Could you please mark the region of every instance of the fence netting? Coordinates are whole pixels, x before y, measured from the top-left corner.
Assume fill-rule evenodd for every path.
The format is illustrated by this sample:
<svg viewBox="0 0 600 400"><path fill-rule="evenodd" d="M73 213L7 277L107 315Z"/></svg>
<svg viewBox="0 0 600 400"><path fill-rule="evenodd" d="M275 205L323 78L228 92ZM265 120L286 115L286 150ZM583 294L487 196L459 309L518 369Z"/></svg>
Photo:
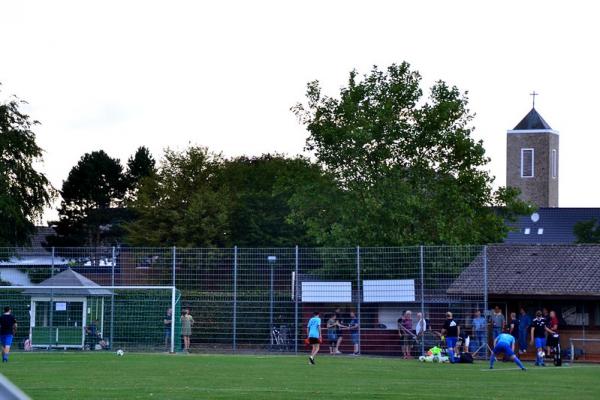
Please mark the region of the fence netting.
<svg viewBox="0 0 600 400"><path fill-rule="evenodd" d="M488 281L495 276L485 246L414 246L381 248L131 248L127 247L79 248L0 249L0 303L12 307L19 324L15 348L24 349L30 344L35 349L57 348L106 349L125 348L142 351L168 351L170 337L174 333L175 349L196 352L273 352L296 353L305 351L306 325L313 312L319 311L322 321L322 351L334 354L365 354L416 357L435 345L443 344L441 333L449 312L471 344L463 350L485 356L492 341L494 309L497 305L510 327L510 313L524 307L529 316L549 303L563 315L564 310L548 300L524 297L501 296L488 292ZM587 307L587 316L566 327L571 337L593 337L600 311L595 304L575 303L573 313ZM33 290L34 286L75 285L89 288L94 285L102 294L65 292L49 289ZM176 299L171 298L173 286L176 290ZM141 286L159 289L134 289ZM189 349L184 338L189 337Z"/></svg>

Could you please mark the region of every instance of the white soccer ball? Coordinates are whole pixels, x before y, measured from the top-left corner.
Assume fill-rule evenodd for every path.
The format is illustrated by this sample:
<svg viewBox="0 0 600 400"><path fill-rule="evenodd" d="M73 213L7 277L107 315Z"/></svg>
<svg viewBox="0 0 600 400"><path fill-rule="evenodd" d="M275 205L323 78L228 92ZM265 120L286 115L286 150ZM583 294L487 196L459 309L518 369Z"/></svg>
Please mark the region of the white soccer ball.
<svg viewBox="0 0 600 400"><path fill-rule="evenodd" d="M419 361L424 362L425 360L425 356L420 356L419 359Z"/></svg>
<svg viewBox="0 0 600 400"><path fill-rule="evenodd" d="M117 349L116 355L121 357L124 356L124 351L120 349L118 351Z"/></svg>
<svg viewBox="0 0 600 400"><path fill-rule="evenodd" d="M542 358L545 356L545 353L542 351L538 351L538 355L541 359Z"/></svg>

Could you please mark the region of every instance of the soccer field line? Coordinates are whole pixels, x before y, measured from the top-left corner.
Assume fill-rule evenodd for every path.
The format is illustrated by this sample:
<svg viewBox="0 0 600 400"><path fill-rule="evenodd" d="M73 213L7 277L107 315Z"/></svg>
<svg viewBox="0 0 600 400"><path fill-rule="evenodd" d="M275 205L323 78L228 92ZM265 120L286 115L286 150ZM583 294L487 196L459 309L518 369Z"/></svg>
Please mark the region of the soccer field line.
<svg viewBox="0 0 600 400"><path fill-rule="evenodd" d="M556 371L564 369L569 369L592 368L600 368L600 366L596 365L590 365L564 366L559 367L550 366L546 367L533 367L527 368L527 372L534 371ZM480 371L485 372L499 372L516 371L520 371L520 368L516 367L512 368L498 368L490 369L488 368L484 369L480 369Z"/></svg>

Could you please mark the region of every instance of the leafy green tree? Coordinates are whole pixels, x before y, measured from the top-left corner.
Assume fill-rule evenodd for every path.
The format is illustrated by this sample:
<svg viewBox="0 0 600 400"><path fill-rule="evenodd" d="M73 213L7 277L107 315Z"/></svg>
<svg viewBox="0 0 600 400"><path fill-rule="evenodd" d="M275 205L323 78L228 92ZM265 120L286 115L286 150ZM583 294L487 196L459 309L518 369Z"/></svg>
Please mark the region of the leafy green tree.
<svg viewBox="0 0 600 400"><path fill-rule="evenodd" d="M581 221L576 223L574 227L574 233L576 237L576 242L584 244L596 243L600 243L600 224L598 224L598 220L594 218L588 221Z"/></svg>
<svg viewBox="0 0 600 400"><path fill-rule="evenodd" d="M45 207L49 205L55 195L54 191L45 175L34 168L35 163L41 161L43 150L36 144L35 135L32 129L39 122L31 120L29 116L21 112L21 106L24 102L14 98L4 103L0 103L0 246L11 246L27 244L29 236L34 230L34 220L41 217Z"/></svg>
<svg viewBox="0 0 600 400"><path fill-rule="evenodd" d="M47 241L49 246L99 246L113 244L123 234L117 226L130 217L128 213L120 209L127 187L120 161L107 155L104 151L100 150L85 154L71 170L67 178L63 183L60 193L63 199L59 211L59 221L53 222L57 235L49 237Z"/></svg>
<svg viewBox="0 0 600 400"><path fill-rule="evenodd" d="M231 245L229 222L229 196L226 189L217 187L212 182L222 162L221 155L211 153L204 147L191 147L181 152L167 149L157 173L147 179L142 180L137 197L133 204L137 216L136 220L126 225L128 244L143 246L171 246L192 247L197 246L208 247L227 246Z"/></svg>
<svg viewBox="0 0 600 400"><path fill-rule="evenodd" d="M127 185L128 197L130 200L136 196L139 185L142 179L152 176L156 173L156 163L152 155L147 147L141 146L136 151L127 161L127 168L125 174L125 181Z"/></svg>
<svg viewBox="0 0 600 400"><path fill-rule="evenodd" d="M375 67L360 80L356 71L350 73L347 86L341 89L338 98L323 95L318 81L310 82L307 89L307 102L293 107L293 111L308 129L307 149L313 152L338 190L323 191L313 184L303 190L304 196L295 196L293 215L306 224L311 234L323 245L344 245L389 246L419 244L475 244L501 241L507 232L504 220L527 210L528 205L519 201L515 190L503 188L497 191L492 189L493 178L485 168L488 162L482 142L472 139L472 115L468 109L467 95L441 81L434 84L427 99L423 99L420 75L405 62L382 70Z"/></svg>
<svg viewBox="0 0 600 400"><path fill-rule="evenodd" d="M238 246L250 247L255 246L288 247L296 245L310 245L315 243L307 234L305 226L288 218L291 211L289 203L290 198L295 192L295 188L298 183L317 176L321 173L320 169L305 158L287 158L281 155L266 154L259 157L241 157L224 161L215 179L215 185L227 188L230 198L229 221L230 219L231 241Z"/></svg>

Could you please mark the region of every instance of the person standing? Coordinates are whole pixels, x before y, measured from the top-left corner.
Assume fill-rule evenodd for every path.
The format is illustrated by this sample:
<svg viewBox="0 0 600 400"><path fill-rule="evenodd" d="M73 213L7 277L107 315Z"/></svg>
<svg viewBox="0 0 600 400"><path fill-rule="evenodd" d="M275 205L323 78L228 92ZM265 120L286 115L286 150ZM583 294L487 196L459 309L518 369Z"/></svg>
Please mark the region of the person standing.
<svg viewBox="0 0 600 400"><path fill-rule="evenodd" d="M496 355L502 353L507 357L514 361L521 369L521 370L525 371L526 369L514 352L515 340L514 336L508 333L504 332L499 335L494 341L494 347L490 359L490 369L493 369L494 364L496 360Z"/></svg>
<svg viewBox="0 0 600 400"><path fill-rule="evenodd" d="M335 355L337 351L336 348L338 337L338 328L337 313L333 313L327 322L327 340L329 344L329 350L331 355Z"/></svg>
<svg viewBox="0 0 600 400"><path fill-rule="evenodd" d="M17 327L17 322L15 318L12 314L12 309L8 306L4 308L4 312L2 316L0 316L0 340L2 347L2 362L8 362L8 359L14 335L15 335Z"/></svg>
<svg viewBox="0 0 600 400"><path fill-rule="evenodd" d="M402 317L398 321L398 327L399 335L401 339L401 343L403 355L403 359L408 359L412 358L411 354L412 348L412 341L415 336L412 330L412 313L410 310L406 310Z"/></svg>
<svg viewBox="0 0 600 400"><path fill-rule="evenodd" d="M166 314L163 320L164 330L164 335L165 347L167 351L170 349L171 330L172 324L172 310L173 309L169 308L166 310Z"/></svg>
<svg viewBox="0 0 600 400"><path fill-rule="evenodd" d="M456 361L454 355L454 349L458 340L458 337L460 333L460 328L457 322L453 318L452 312L448 311L446 314L446 319L444 323L443 327L441 331L441 337L444 338L445 337L448 355L450 362L453 363Z"/></svg>
<svg viewBox="0 0 600 400"><path fill-rule="evenodd" d="M518 332L519 354L526 353L528 345L528 339L527 341L528 332L530 328L531 324L531 317L527 314L525 309L521 306L520 313L518 319Z"/></svg>
<svg viewBox="0 0 600 400"><path fill-rule="evenodd" d="M515 341L518 340L519 322L514 311L510 313L509 328L509 334L511 334L515 339Z"/></svg>
<svg viewBox="0 0 600 400"><path fill-rule="evenodd" d="M549 329L547 339L547 353L548 355L552 354L553 350L559 343L559 337L558 333L559 325L559 321L555 311L551 310L549 313L549 318L550 322L548 326Z"/></svg>
<svg viewBox="0 0 600 400"><path fill-rule="evenodd" d="M181 333L184 340L184 351L189 353L190 347L190 337L192 333L192 325L194 324L194 320L190 313L190 310L186 308L183 312L181 318Z"/></svg>
<svg viewBox="0 0 600 400"><path fill-rule="evenodd" d="M308 342L312 347L311 355L309 357L309 364L314 365L316 356L319 351L321 340L321 322L320 315L319 311L315 311L312 317L309 321L307 327Z"/></svg>
<svg viewBox="0 0 600 400"><path fill-rule="evenodd" d="M353 346L353 355L357 356L360 354L359 343L359 323L358 319L353 311L350 311L350 319L348 325L348 329L350 333Z"/></svg>
<svg viewBox="0 0 600 400"><path fill-rule="evenodd" d="M495 339L499 334L503 332L506 322L505 318L499 306L496 306L491 316L492 324L493 339Z"/></svg>
<svg viewBox="0 0 600 400"><path fill-rule="evenodd" d="M535 344L536 352L536 359L535 366L545 366L544 361L544 349L546 346L546 334L549 330L551 332L546 325L546 318L543 317L542 311L536 311L536 316L533 320L531 326L531 344Z"/></svg>
<svg viewBox="0 0 600 400"><path fill-rule="evenodd" d="M480 351L482 346L487 343L487 323L486 318L482 316L480 311L476 309L472 323L472 331L473 337L472 348L475 349L470 351L475 353L473 355L477 354L478 351ZM484 355L486 352L484 349Z"/></svg>
<svg viewBox="0 0 600 400"><path fill-rule="evenodd" d="M343 317L342 312L340 307L336 307L335 312L336 319L337 321L336 330L336 334L337 340L335 346L335 354L342 354L342 353L339 349L343 339L342 330L342 328L346 328Z"/></svg>

